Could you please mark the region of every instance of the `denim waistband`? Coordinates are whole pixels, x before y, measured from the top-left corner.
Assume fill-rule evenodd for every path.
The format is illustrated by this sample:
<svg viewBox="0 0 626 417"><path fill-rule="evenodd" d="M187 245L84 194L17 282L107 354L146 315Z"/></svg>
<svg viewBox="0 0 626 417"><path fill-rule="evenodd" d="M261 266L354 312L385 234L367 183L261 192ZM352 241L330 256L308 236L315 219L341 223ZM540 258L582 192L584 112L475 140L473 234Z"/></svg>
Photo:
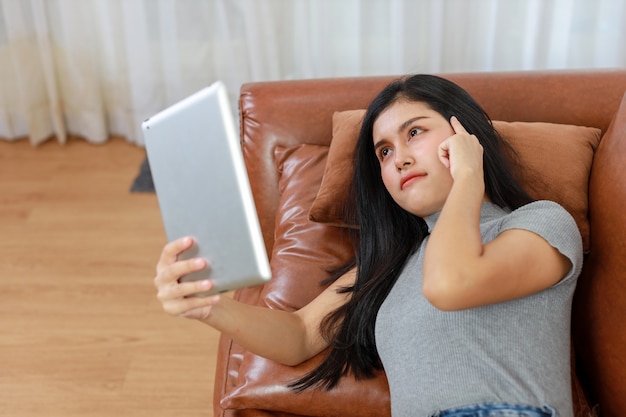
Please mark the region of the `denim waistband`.
<svg viewBox="0 0 626 417"><path fill-rule="evenodd" d="M438 411L430 417L558 417L558 414L554 408L546 405L539 407L525 405L502 403L487 403L483 404L479 404Z"/></svg>

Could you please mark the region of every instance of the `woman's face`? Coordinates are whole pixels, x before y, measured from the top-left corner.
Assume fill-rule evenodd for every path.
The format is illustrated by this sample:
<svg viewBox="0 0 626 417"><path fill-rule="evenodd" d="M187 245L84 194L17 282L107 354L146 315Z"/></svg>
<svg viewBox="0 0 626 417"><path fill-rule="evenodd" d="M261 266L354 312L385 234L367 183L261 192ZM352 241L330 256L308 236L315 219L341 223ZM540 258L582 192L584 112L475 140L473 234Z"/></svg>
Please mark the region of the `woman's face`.
<svg viewBox="0 0 626 417"><path fill-rule="evenodd" d="M449 121L423 103L401 100L394 103L380 114L373 126L373 137L376 156L380 164L382 180L389 193L399 206L411 213L424 218L441 210L452 186L453 180L449 171L438 158L438 148L440 143L455 133Z"/></svg>

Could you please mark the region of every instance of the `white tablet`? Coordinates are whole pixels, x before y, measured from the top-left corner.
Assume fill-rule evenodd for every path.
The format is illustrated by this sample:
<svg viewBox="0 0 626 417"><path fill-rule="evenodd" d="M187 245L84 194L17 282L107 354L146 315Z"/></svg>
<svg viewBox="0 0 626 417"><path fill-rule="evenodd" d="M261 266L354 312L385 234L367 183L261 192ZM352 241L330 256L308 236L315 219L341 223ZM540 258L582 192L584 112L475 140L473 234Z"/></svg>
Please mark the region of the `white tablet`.
<svg viewBox="0 0 626 417"><path fill-rule="evenodd" d="M202 256L210 263L209 269L184 276L183 280L211 279L215 284L214 289L200 295L208 295L267 282L271 277L269 263L254 203L239 141L225 87L218 81L155 115L142 123L142 127L147 155L168 242L184 236L193 236L197 244L180 255L179 260Z"/></svg>

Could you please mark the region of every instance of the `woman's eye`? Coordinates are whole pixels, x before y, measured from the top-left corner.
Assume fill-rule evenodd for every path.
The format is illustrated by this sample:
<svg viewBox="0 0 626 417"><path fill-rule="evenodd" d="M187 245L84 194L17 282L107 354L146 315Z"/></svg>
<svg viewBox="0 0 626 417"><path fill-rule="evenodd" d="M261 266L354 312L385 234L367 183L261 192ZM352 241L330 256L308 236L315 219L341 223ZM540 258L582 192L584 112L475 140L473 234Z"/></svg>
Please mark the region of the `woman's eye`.
<svg viewBox="0 0 626 417"><path fill-rule="evenodd" d="M412 137L416 136L422 132L422 130L417 128L414 128L409 131L410 137Z"/></svg>
<svg viewBox="0 0 626 417"><path fill-rule="evenodd" d="M381 161L385 159L391 152L391 148L387 147L385 148L381 148L379 152L379 158Z"/></svg>

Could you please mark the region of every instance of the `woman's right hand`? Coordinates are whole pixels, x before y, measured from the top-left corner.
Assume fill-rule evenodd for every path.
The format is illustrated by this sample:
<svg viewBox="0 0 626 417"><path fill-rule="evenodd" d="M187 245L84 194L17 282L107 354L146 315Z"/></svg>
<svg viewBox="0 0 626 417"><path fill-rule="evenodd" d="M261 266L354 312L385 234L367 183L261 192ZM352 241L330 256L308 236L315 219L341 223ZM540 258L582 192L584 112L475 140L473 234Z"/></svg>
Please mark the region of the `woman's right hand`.
<svg viewBox="0 0 626 417"><path fill-rule="evenodd" d="M207 320L214 305L220 301L220 295L204 297L196 297L192 295L210 290L214 286L211 280L181 282L180 278L190 273L204 269L208 267L206 260L199 258L178 261L178 256L193 245L193 239L189 237L184 237L167 243L164 247L156 267L157 276L153 279L157 290L157 298L161 303L164 311L171 315L202 320Z"/></svg>

